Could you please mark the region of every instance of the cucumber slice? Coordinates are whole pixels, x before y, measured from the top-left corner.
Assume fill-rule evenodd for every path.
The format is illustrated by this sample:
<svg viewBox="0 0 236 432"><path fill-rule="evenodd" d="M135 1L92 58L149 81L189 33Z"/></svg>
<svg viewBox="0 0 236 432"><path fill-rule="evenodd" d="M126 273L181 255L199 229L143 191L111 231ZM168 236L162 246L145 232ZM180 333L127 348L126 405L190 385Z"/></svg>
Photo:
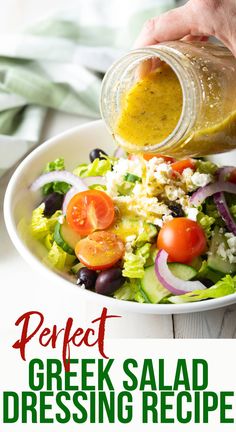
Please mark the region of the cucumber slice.
<svg viewBox="0 0 236 432"><path fill-rule="evenodd" d="M145 273L144 276L141 280L141 286L144 293L150 303L154 303L154 304L158 303L165 297L171 294L170 293L167 289L166 290L157 278L155 271L155 267L154 265L145 269Z"/></svg>
<svg viewBox="0 0 236 432"><path fill-rule="evenodd" d="M58 222L55 227L54 234L54 239L57 244L66 252L69 254L74 255L74 251L76 243L81 239L81 236L69 227L67 223L65 221L62 225Z"/></svg>
<svg viewBox="0 0 236 432"><path fill-rule="evenodd" d="M219 233L221 232L217 226L214 231L214 235L212 237L211 244L208 257L208 267L215 271L226 274L231 274L236 272L236 264L231 263L227 260L222 259L217 253L218 248L221 243L224 243L228 248L227 243L225 237L223 233Z"/></svg>
<svg viewBox="0 0 236 432"><path fill-rule="evenodd" d="M155 265L146 268L144 276L141 280L141 286L143 291L150 302L155 304L160 302L171 293L164 287L159 281L156 275L155 270ZM184 264L176 263L170 263L168 265L172 273L177 277L185 281L193 279L197 275L197 271L192 267Z"/></svg>
<svg viewBox="0 0 236 432"><path fill-rule="evenodd" d="M191 266L185 265L186 264L174 263L169 263L168 266L173 275L182 280L187 281L193 279L197 274L197 270Z"/></svg>

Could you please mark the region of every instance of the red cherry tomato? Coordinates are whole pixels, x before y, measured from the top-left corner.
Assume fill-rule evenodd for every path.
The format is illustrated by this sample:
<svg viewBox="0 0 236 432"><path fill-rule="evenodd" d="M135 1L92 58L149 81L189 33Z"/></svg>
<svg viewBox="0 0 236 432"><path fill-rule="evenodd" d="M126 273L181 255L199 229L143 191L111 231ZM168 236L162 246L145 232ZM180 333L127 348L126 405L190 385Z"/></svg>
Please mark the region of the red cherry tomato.
<svg viewBox="0 0 236 432"><path fill-rule="evenodd" d="M177 161L171 164L172 170L179 173L181 175L186 168L191 168L193 170L195 169L195 165L196 165L194 160L190 159L186 159L178 161Z"/></svg>
<svg viewBox="0 0 236 432"><path fill-rule="evenodd" d="M169 162L172 163L176 160L174 158L160 154L154 154L144 153L143 156L143 158L147 161L151 160L153 157L160 158L164 159L165 162Z"/></svg>
<svg viewBox="0 0 236 432"><path fill-rule="evenodd" d="M204 231L198 223L187 218L181 217L183 218L176 218L164 224L159 233L157 241L157 245L158 249L164 249L169 255L169 261L172 261L182 263L188 263L205 252L207 243L206 242L206 237Z"/></svg>
<svg viewBox="0 0 236 432"><path fill-rule="evenodd" d="M96 190L90 190L82 192L75 195L68 204L66 217L68 225L73 229L79 233L80 235L85 236L97 230L103 230L110 226L114 219L115 214L113 201L105 192Z"/></svg>
<svg viewBox="0 0 236 432"><path fill-rule="evenodd" d="M115 264L121 259L123 255L125 250L123 242L113 233L105 231L98 231L79 241L75 247L75 251L76 255L82 264L91 269L98 270L103 270L111 267Z"/></svg>

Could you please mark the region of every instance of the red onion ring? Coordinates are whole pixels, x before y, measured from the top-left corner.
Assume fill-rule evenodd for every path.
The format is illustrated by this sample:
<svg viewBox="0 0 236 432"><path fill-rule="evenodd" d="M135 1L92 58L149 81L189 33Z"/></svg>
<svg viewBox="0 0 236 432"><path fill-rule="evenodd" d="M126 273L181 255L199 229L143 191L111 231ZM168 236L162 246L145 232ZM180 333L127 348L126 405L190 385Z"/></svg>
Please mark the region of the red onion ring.
<svg viewBox="0 0 236 432"><path fill-rule="evenodd" d="M236 237L236 224L231 214L225 199L224 193L219 192L214 195L214 201L216 205L217 209L219 213L226 225L229 231L233 233Z"/></svg>
<svg viewBox="0 0 236 432"><path fill-rule="evenodd" d="M158 279L162 285L172 293L176 295L180 295L197 290L203 290L207 288L199 281L185 281L174 276L169 269L167 263L168 255L165 250L161 249L158 253L155 262L155 271Z"/></svg>
<svg viewBox="0 0 236 432"><path fill-rule="evenodd" d="M87 187L85 183L77 176L67 171L54 171L47 173L43 174L35 180L32 184L30 188L31 191L36 191L43 187L46 184L59 181L59 182L63 182L67 183L81 191L86 190L87 190Z"/></svg>
<svg viewBox="0 0 236 432"><path fill-rule="evenodd" d="M231 214L226 201L225 196L223 192L219 192L214 195L214 201L216 205L217 209L219 213L226 225L229 231L233 233L236 237L236 224L234 219ZM226 166L219 169L217 174L218 174L219 181L223 181L225 180L227 175L229 175L234 169L235 171L235 167L230 166Z"/></svg>
<svg viewBox="0 0 236 432"><path fill-rule="evenodd" d="M81 191L74 187L72 187L66 194L64 198L62 209L62 212L65 217L66 214L68 205L70 201L76 194L80 192Z"/></svg>
<svg viewBox="0 0 236 432"><path fill-rule="evenodd" d="M191 196L190 201L193 205L198 206L207 198L217 193L222 192L226 192L234 194L236 194L236 184L234 184L229 182L217 181L219 182L212 183L204 187L200 188Z"/></svg>
<svg viewBox="0 0 236 432"><path fill-rule="evenodd" d="M81 192L81 189L75 188L77 187L72 187L66 194L64 198L62 209L63 216L64 215L66 215L68 205L70 201L77 193ZM83 178L84 183L88 186L95 184L105 184L105 180L104 177L100 176L96 176L92 177L89 177Z"/></svg>

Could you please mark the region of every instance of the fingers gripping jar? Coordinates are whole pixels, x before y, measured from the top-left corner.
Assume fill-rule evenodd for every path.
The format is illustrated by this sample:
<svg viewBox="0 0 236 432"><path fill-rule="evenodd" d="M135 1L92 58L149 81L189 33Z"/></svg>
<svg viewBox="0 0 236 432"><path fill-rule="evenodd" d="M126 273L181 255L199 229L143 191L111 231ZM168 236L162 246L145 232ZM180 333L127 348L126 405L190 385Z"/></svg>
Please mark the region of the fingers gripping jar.
<svg viewBox="0 0 236 432"><path fill-rule="evenodd" d="M138 152L159 153L177 157L192 156L201 156L229 151L236 148L236 60L228 49L224 47L207 43L189 43L177 41L132 51L115 63L108 71L103 81L101 97L101 112L106 124L118 144L130 153ZM151 100L148 93L150 81L142 77L144 69L149 76L155 68L160 70L167 79L161 81L159 75L155 85L158 91L162 90L162 99L155 99L155 94L153 90ZM176 124L172 123L173 117L172 109L178 105L180 109ZM119 127L123 121L122 126L129 122L133 133L125 133L123 128ZM178 86L181 92L181 108L179 102ZM121 118L123 112L130 114L128 116ZM145 112L141 109L145 105ZM144 116L147 123L143 123ZM161 112L162 117L158 116ZM158 107L159 111L154 109Z"/></svg>

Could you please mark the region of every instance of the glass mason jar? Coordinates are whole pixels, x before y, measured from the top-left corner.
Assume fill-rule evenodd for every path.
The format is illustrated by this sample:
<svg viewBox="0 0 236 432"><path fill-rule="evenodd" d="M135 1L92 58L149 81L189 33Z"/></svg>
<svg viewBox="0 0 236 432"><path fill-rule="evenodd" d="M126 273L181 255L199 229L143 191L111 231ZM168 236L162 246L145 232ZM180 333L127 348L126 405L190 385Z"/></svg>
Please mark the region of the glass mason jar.
<svg viewBox="0 0 236 432"><path fill-rule="evenodd" d="M111 66L104 78L101 95L101 112L107 126L118 144L130 153L137 152L160 153L176 157L191 156L201 156L229 151L236 148L236 60L228 49L224 47L207 43L188 43L180 41L176 41L131 51ZM139 79L140 64L154 58L163 61L171 67L181 84L183 100L181 116L177 125L170 135L160 143L154 144L136 145L123 139L116 131L116 127L127 92L131 89Z"/></svg>

